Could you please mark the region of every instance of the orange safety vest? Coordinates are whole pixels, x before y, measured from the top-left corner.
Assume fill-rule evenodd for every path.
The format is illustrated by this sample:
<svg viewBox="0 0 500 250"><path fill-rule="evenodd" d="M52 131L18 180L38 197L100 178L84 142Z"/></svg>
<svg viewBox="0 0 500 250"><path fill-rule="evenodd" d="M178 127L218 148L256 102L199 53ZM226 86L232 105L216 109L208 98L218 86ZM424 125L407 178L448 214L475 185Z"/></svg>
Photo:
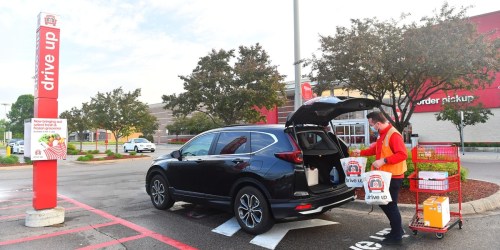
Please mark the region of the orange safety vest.
<svg viewBox="0 0 500 250"><path fill-rule="evenodd" d="M407 167L406 160L403 161L395 164L384 164L380 169L380 170L392 173L393 176L402 175L407 171ZM393 133L397 133L397 134L401 135L397 130L396 128L392 127L391 127L387 133L382 144L380 156L381 159L386 158L394 154L391 149L389 145L389 140Z"/></svg>

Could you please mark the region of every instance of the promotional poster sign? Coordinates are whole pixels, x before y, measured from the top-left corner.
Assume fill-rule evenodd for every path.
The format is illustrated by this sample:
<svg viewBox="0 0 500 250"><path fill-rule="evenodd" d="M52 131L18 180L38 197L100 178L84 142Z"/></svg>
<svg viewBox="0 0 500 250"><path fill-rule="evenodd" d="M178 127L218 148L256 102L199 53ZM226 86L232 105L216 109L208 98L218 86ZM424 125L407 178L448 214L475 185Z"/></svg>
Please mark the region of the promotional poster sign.
<svg viewBox="0 0 500 250"><path fill-rule="evenodd" d="M66 141L68 132L67 131L67 119L34 118L33 118L31 120L30 137L30 147L29 152L32 161L41 160L49 160L66 159L67 153L67 148Z"/></svg>

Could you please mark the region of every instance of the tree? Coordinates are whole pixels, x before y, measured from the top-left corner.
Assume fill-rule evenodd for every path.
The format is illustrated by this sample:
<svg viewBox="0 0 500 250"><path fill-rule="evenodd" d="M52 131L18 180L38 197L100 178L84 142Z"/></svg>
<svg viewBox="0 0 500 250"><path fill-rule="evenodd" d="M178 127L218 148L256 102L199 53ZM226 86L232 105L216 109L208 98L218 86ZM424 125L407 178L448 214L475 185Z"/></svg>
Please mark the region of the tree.
<svg viewBox="0 0 500 250"><path fill-rule="evenodd" d="M188 132L190 134L198 134L211 129L216 128L221 126L217 125L223 122L219 121L214 122L209 116L204 113L196 112L190 118L183 116L175 118L172 124L165 126L169 131L169 133L173 134L178 135L184 132Z"/></svg>
<svg viewBox="0 0 500 250"><path fill-rule="evenodd" d="M435 92L462 89L471 90L487 86L494 81L496 72L500 69L500 59L499 55L500 39L495 40L488 38L488 34L478 34L474 25L465 16L467 8L456 10L445 3L440 10L432 16L422 18L421 23L401 24L405 17L398 21L393 20L382 22L376 19L353 20L350 28L338 27L336 36L320 36L322 56L318 57L314 56L306 62L311 66L310 78L318 82L319 88L331 88L335 85L342 85L348 90L356 90L381 102L388 98L390 103L385 103L393 112L394 120L386 110L381 111L400 132L408 125L417 103L428 98ZM395 111L399 109L402 117Z"/></svg>
<svg viewBox="0 0 500 250"><path fill-rule="evenodd" d="M15 103L12 104L11 109L7 116L10 120L10 129L14 136L12 137L18 137L23 138L24 132L24 123L25 119L29 119L34 117L34 96L30 94L26 94L18 97Z"/></svg>
<svg viewBox="0 0 500 250"><path fill-rule="evenodd" d="M81 110L75 107L71 108L71 110L62 112L59 117L63 119L67 119L68 132L70 133L75 132L80 143L80 151L82 151L82 144L85 135L85 131L92 129L91 121L89 115L88 104L83 102Z"/></svg>
<svg viewBox="0 0 500 250"><path fill-rule="evenodd" d="M126 93L125 94L121 87L105 93L98 92L96 96L91 98L90 104L88 106L89 112L89 116L95 128L102 128L111 131L115 138L115 152L118 153L118 143L119 139L130 134L135 131L140 131L144 128L151 126L150 122L157 122L156 118L149 113L149 110L147 105L137 100L142 90L136 89L135 91Z"/></svg>
<svg viewBox="0 0 500 250"><path fill-rule="evenodd" d="M143 135L141 136L151 141L152 142L154 142L154 138L153 136L158 129L159 127L159 122L158 122L156 117L152 115L148 115L150 116L144 116L142 121L143 125L140 130Z"/></svg>
<svg viewBox="0 0 500 250"><path fill-rule="evenodd" d="M185 93L162 96L165 109L171 109L175 116L183 115L185 116L195 111L206 113L215 122L219 117L225 125L241 122L256 122L266 119L254 107L271 109L277 105L284 103L284 76L279 74L277 67L272 65L269 56L258 43L254 46L248 47L240 46L237 58L234 50L213 50L207 56L200 58L198 64L189 76L179 76L184 82ZM230 64L235 61L234 65Z"/></svg>
<svg viewBox="0 0 500 250"><path fill-rule="evenodd" d="M459 133L461 142L463 141L462 134L464 128L469 125L473 126L478 123L485 123L493 113L488 109L483 108L482 102L475 105L471 105L466 102L449 102L442 105L443 109L439 114L435 114L437 121L449 121L453 123L457 129ZM463 120L461 125L461 112L463 112Z"/></svg>
<svg viewBox="0 0 500 250"><path fill-rule="evenodd" d="M5 140L5 132L7 131L7 127L8 123L6 120L7 119L0 119L0 133L1 139L0 141L4 142Z"/></svg>

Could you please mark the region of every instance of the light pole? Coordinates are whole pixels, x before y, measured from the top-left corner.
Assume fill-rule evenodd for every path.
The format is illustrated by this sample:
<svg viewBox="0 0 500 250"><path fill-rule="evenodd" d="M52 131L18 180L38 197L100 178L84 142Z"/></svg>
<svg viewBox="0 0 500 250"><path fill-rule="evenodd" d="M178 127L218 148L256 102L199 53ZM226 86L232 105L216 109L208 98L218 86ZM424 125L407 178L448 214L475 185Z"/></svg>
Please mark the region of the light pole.
<svg viewBox="0 0 500 250"><path fill-rule="evenodd" d="M297 110L301 106L302 102L301 97L302 99L301 92L301 76L300 49L299 16L299 5L298 0L294 0L294 48L295 70L295 81L294 104L294 110Z"/></svg>
<svg viewBox="0 0 500 250"><path fill-rule="evenodd" d="M5 120L7 120L7 116L6 109L9 104L7 103L2 103L0 104L4 106L5 118ZM3 139L3 140L5 146L6 141L6 137L7 127L5 123L5 127Z"/></svg>

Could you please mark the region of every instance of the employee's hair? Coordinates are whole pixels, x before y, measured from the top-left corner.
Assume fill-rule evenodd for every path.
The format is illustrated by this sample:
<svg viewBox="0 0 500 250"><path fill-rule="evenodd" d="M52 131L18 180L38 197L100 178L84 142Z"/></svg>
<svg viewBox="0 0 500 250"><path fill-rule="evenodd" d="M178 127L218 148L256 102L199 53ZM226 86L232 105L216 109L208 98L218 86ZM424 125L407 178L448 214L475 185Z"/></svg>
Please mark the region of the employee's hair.
<svg viewBox="0 0 500 250"><path fill-rule="evenodd" d="M372 121L377 122L386 123L387 121L387 120L383 114L381 112L377 111L373 111L373 112L367 114L367 119L372 119Z"/></svg>

